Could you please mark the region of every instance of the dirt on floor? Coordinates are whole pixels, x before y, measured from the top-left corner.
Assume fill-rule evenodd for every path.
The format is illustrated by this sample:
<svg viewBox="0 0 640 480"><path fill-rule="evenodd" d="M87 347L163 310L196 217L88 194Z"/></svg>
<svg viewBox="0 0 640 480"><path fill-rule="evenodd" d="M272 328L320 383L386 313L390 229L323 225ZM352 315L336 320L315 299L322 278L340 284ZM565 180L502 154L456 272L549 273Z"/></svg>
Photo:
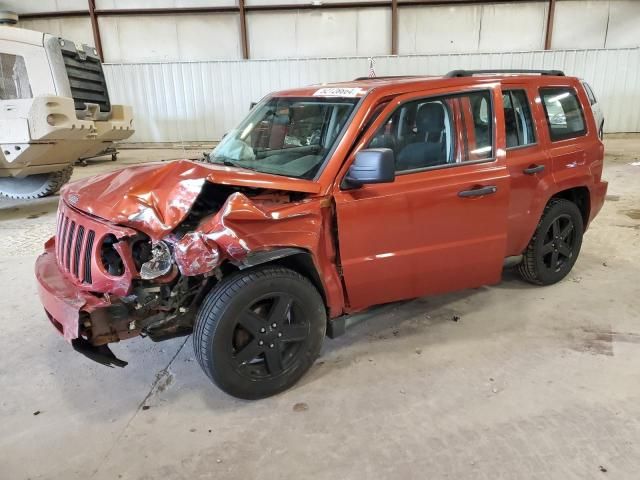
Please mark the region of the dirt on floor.
<svg viewBox="0 0 640 480"><path fill-rule="evenodd" d="M502 284L376 308L338 340L326 340L321 357L297 386L279 396L256 402L239 401L214 388L195 362L190 336L156 344L142 337L113 346L117 355L131 363L125 369L112 369L96 364L73 351L47 322L38 300L33 273L34 260L54 228L57 197L28 202L0 202L0 326L0 479L159 479L388 479L637 479L640 461L640 136L608 137L605 177L610 182L607 202L585 237L580 257L572 273L558 285L537 288L521 281L513 271L505 271ZM198 156L200 150L123 150L117 163L99 161L75 170L74 179L153 159Z"/></svg>

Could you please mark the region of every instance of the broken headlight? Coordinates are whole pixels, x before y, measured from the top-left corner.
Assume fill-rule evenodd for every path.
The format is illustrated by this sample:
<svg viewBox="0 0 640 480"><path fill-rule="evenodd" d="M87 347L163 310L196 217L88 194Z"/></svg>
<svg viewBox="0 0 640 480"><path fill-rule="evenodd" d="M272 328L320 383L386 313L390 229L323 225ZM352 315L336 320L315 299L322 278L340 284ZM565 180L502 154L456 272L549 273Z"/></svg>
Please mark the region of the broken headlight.
<svg viewBox="0 0 640 480"><path fill-rule="evenodd" d="M162 241L152 243L151 255L151 259L141 265L140 273L141 279L150 280L160 277L170 272L173 264L173 260L170 248L166 243Z"/></svg>
<svg viewBox="0 0 640 480"><path fill-rule="evenodd" d="M114 235L110 234L104 238L100 248L100 258L104 269L109 275L116 276L122 276L125 271L124 263L120 255L115 246L118 242L118 240Z"/></svg>

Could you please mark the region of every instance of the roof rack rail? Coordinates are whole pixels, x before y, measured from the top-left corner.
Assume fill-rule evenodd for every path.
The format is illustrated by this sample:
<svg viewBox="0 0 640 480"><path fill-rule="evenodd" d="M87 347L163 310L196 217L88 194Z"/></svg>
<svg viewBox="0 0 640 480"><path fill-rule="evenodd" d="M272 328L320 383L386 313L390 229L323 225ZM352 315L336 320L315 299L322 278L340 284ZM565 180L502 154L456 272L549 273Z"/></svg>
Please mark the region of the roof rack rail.
<svg viewBox="0 0 640 480"><path fill-rule="evenodd" d="M444 76L449 78L458 77L467 77L479 74L502 74L500 73L509 74L538 74L546 76L566 76L562 70L548 70L526 69L488 69L486 70L454 70L449 72Z"/></svg>
<svg viewBox="0 0 640 480"><path fill-rule="evenodd" d="M370 77L366 76L360 77L355 78L353 81L371 80L383 80L392 79L409 78L413 78L422 77L419 75L393 75L389 76L382 76Z"/></svg>

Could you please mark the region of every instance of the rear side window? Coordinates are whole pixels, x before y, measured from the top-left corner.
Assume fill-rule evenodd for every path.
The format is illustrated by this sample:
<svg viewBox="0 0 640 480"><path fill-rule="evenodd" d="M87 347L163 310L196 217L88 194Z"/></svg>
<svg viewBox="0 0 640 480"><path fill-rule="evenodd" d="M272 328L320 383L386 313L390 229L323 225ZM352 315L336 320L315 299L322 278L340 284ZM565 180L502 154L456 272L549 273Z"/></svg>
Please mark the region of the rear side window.
<svg viewBox="0 0 640 480"><path fill-rule="evenodd" d="M0 53L0 100L11 100L32 98L32 93L27 73L25 62L23 57L4 53Z"/></svg>
<svg viewBox="0 0 640 480"><path fill-rule="evenodd" d="M550 136L552 141L556 141L581 136L586 134L586 129L583 111L579 101L575 92L572 88L563 87L541 88L540 93L542 98L549 128Z"/></svg>
<svg viewBox="0 0 640 480"><path fill-rule="evenodd" d="M532 117L525 90L509 90L503 92L503 99L507 148L529 145L536 143Z"/></svg>

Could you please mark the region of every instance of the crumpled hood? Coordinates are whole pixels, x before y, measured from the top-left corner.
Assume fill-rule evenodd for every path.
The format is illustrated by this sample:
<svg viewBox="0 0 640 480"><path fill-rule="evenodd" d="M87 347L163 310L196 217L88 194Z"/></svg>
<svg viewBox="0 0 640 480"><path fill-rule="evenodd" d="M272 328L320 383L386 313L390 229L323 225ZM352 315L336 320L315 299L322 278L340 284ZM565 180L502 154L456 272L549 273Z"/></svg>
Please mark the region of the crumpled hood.
<svg viewBox="0 0 640 480"><path fill-rule="evenodd" d="M80 180L66 185L60 193L64 201L75 208L111 222L131 227L145 233L155 240L162 238L184 220L202 189L204 182L217 184L309 193L318 193L321 187L312 181L266 174L235 168L184 160L148 164L128 168Z"/></svg>

